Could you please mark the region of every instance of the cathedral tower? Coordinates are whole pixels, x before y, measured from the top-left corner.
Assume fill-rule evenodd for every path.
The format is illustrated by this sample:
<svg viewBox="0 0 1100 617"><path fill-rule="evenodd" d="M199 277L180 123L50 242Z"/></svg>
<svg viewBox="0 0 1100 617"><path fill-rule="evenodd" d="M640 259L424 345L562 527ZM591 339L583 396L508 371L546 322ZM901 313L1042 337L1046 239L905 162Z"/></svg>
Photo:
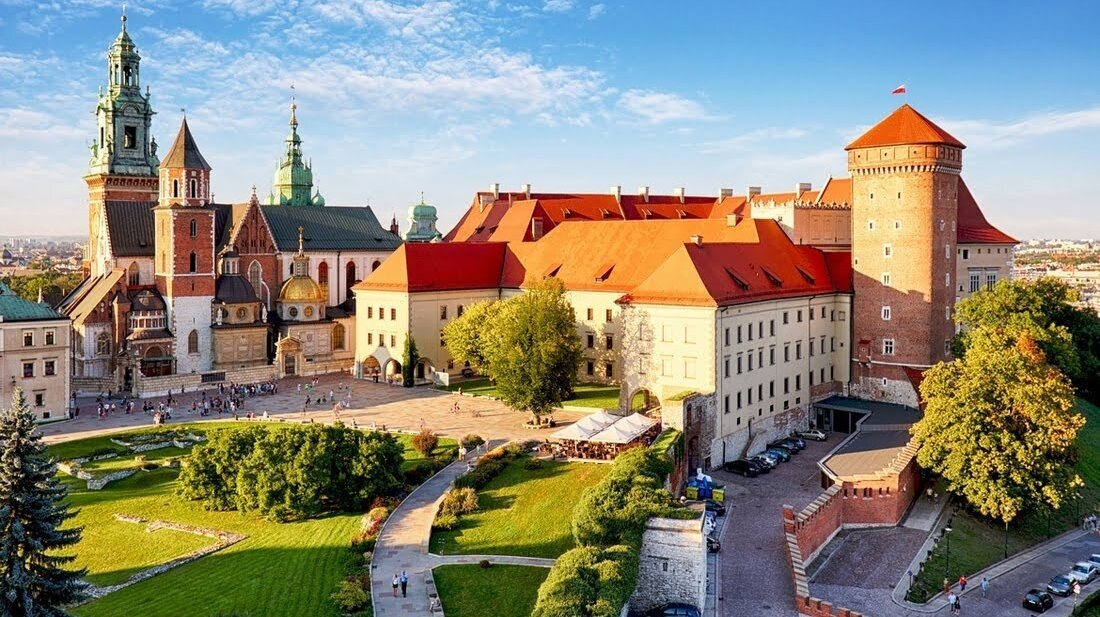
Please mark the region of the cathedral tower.
<svg viewBox="0 0 1100 617"><path fill-rule="evenodd" d="M910 376L948 357L947 344L954 334L953 314L958 188L963 144L908 105L904 105L846 147L852 181L852 251L854 284L852 385L860 395L910 404L918 402Z"/></svg>
<svg viewBox="0 0 1100 617"><path fill-rule="evenodd" d="M211 323L211 306L215 292L215 211L210 202L210 167L199 150L184 117L178 134L159 169L160 199L154 211L155 229L155 245L154 268L157 287L165 299L168 307L169 328L175 339L176 373L209 371L212 356Z"/></svg>
<svg viewBox="0 0 1100 617"><path fill-rule="evenodd" d="M321 194L313 192L313 179L311 165L303 159L300 138L297 132L298 123L296 115L297 104L292 100L290 118L290 130L285 141L285 151L274 175L273 190L266 199L267 205L306 206L323 206L325 201Z"/></svg>
<svg viewBox="0 0 1100 617"><path fill-rule="evenodd" d="M154 202L157 198L157 176L158 164L155 139L151 139L151 125L153 114L148 87L142 94L140 76L140 56L126 29L126 17L123 13L121 31L109 47L107 57L108 78L105 91L101 86L95 113L97 120L97 132L91 144L88 172L85 178L89 191L89 242L85 257L90 274L97 275L109 269L105 264L107 250L103 220L105 216L104 201Z"/></svg>

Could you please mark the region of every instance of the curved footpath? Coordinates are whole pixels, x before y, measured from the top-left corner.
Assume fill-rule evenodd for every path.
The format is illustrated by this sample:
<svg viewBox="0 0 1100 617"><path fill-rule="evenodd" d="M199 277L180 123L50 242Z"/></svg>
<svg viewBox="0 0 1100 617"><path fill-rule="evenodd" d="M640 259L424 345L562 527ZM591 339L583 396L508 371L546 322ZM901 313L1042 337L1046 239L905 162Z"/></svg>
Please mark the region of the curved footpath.
<svg viewBox="0 0 1100 617"><path fill-rule="evenodd" d="M435 591L434 582L429 584L432 567L451 564L475 564L484 559L500 564L548 567L553 565L555 559L494 555L438 555L428 552L432 522L445 493L468 466L466 460L458 460L442 470L412 492L390 515L379 534L372 560L372 597L375 616L429 616L441 614L432 612L429 594ZM392 577L404 570L409 578L407 596L392 597Z"/></svg>

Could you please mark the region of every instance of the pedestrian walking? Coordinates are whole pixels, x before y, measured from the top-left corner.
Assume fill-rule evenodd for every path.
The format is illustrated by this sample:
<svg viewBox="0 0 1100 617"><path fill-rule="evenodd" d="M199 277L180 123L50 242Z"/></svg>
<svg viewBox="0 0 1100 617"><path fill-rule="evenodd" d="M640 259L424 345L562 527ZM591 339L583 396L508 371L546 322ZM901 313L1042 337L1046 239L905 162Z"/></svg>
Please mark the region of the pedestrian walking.
<svg viewBox="0 0 1100 617"><path fill-rule="evenodd" d="M953 592L950 592L947 599L948 601L948 606L951 607L952 611L954 606L957 599L957 595Z"/></svg>
<svg viewBox="0 0 1100 617"><path fill-rule="evenodd" d="M961 615L961 604L960 597L957 596L954 601L952 608L952 613L955 615Z"/></svg>
<svg viewBox="0 0 1100 617"><path fill-rule="evenodd" d="M399 583L399 576L395 573L392 580L392 587L393 597L397 598L397 594Z"/></svg>
<svg viewBox="0 0 1100 617"><path fill-rule="evenodd" d="M980 584L981 589L983 598L987 597L989 588L989 581L987 577L983 577Z"/></svg>
<svg viewBox="0 0 1100 617"><path fill-rule="evenodd" d="M958 580L958 583L960 587L960 593L965 592L966 586L968 582L965 576L961 575Z"/></svg>
<svg viewBox="0 0 1100 617"><path fill-rule="evenodd" d="M407 593L408 577L406 571L403 570L401 573L399 581L400 581L400 585L402 597L407 597Z"/></svg>

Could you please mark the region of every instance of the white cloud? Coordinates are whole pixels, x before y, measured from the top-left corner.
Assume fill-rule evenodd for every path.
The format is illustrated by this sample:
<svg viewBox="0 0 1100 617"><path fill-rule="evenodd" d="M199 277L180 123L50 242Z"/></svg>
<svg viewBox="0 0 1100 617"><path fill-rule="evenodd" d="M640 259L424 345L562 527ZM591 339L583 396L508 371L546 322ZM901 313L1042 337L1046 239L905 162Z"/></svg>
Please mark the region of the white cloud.
<svg viewBox="0 0 1100 617"><path fill-rule="evenodd" d="M588 14L588 19L593 20L597 18L606 12L606 5L599 3L590 7Z"/></svg>
<svg viewBox="0 0 1100 617"><path fill-rule="evenodd" d="M210 54L220 56L227 54L228 50L225 46L217 42L208 40L192 30L181 28L174 30L164 30L153 27L146 27L141 32L150 34L159 42L170 48L181 50L180 56L189 57L195 54Z"/></svg>
<svg viewBox="0 0 1100 617"><path fill-rule="evenodd" d="M549 12L562 13L570 11L574 8L575 0L545 0L543 7L543 11Z"/></svg>
<svg viewBox="0 0 1100 617"><path fill-rule="evenodd" d="M746 149L759 143L802 138L808 133L804 130L796 127L781 128L771 127L748 132L730 138L702 143L699 150L706 154L712 154Z"/></svg>
<svg viewBox="0 0 1100 617"><path fill-rule="evenodd" d="M381 26L390 36L423 37L447 33L452 37L462 29L459 25L469 25L469 21L459 20L454 3L443 1L432 1L416 6L406 6L382 0L324 0L313 7L320 15L333 22L354 24L359 27L370 24Z"/></svg>
<svg viewBox="0 0 1100 617"><path fill-rule="evenodd" d="M1089 108L1072 111L1054 111L1038 113L1016 120L1004 122L985 120L943 120L942 126L969 146L1004 147L1016 144L1027 139L1067 132L1100 128L1100 105Z"/></svg>
<svg viewBox="0 0 1100 617"><path fill-rule="evenodd" d="M278 0L204 0L203 5L205 8L216 9L224 9L241 15L250 16L256 16L269 13L282 3Z"/></svg>
<svg viewBox="0 0 1100 617"><path fill-rule="evenodd" d="M658 124L667 122L682 121L708 120L713 119L706 111L700 103L675 94L645 90L633 89L623 93L618 102L619 107L643 122L649 124Z"/></svg>
<svg viewBox="0 0 1100 617"><path fill-rule="evenodd" d="M77 139L84 136L84 132L80 128L63 121L52 115L38 110L18 108L0 108L0 140L19 140L23 142L53 142Z"/></svg>

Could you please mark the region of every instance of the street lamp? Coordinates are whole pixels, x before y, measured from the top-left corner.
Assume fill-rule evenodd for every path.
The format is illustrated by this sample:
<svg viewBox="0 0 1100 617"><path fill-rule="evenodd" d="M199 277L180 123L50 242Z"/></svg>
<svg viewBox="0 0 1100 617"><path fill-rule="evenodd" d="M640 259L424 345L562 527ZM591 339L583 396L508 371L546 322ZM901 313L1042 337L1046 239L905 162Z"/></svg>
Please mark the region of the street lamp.
<svg viewBox="0 0 1100 617"><path fill-rule="evenodd" d="M943 536L946 542L946 553L945 578L950 582L950 537L949 535L952 529L949 525L943 529Z"/></svg>

